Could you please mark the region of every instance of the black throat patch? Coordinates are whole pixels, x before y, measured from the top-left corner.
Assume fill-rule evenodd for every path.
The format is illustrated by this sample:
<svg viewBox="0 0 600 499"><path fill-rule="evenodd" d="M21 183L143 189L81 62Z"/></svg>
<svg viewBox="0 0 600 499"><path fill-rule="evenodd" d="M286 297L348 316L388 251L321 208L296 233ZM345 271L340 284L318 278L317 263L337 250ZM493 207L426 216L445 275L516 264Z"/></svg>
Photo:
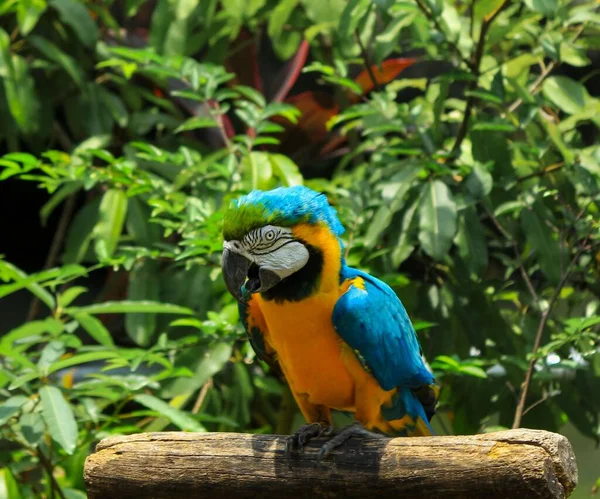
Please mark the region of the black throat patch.
<svg viewBox="0 0 600 499"><path fill-rule="evenodd" d="M323 266L323 254L321 250L302 241L309 253L309 260L303 268L284 279L274 287L260 294L266 300L272 300L276 302L291 301L299 301L311 295L315 292L319 285Z"/></svg>

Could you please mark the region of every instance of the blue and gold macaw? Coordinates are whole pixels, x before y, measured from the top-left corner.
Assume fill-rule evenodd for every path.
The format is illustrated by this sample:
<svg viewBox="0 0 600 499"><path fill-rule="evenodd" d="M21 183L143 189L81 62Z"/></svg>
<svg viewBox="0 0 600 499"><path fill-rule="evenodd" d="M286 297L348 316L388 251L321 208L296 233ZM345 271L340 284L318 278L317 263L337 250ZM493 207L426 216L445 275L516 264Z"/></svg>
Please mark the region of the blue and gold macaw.
<svg viewBox="0 0 600 499"><path fill-rule="evenodd" d="M352 435L373 431L389 435L431 435L432 430L429 422L435 411L437 392L433 376L426 366L416 334L403 305L391 288L373 276L350 267L345 262L340 236L344 230L334 209L329 205L325 196L305 187L297 186L266 191L254 191L232 202L225 215L224 230L223 274L228 290L238 300L242 319L252 345L257 355L271 366L281 369L307 422L288 442L289 448L302 448L311 437L332 434L331 409L352 412L357 422L332 438L321 450L321 458Z"/></svg>

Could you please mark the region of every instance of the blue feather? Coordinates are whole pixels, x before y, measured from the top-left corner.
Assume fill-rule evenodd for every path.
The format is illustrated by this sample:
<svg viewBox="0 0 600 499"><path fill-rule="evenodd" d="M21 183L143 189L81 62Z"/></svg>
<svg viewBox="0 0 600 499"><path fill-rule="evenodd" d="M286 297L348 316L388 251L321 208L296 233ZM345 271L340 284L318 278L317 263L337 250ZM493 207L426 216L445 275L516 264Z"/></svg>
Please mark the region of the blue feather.
<svg viewBox="0 0 600 499"><path fill-rule="evenodd" d="M272 223L285 222L286 226L302 222L315 223L323 222L327 224L334 235L339 236L344 232L344 228L339 220L335 209L330 206L325 195L304 186L281 187L268 191L255 190L246 195L241 197L234 201L235 208L240 208L245 205L260 206L265 209L265 218L270 218Z"/></svg>
<svg viewBox="0 0 600 499"><path fill-rule="evenodd" d="M364 282L363 287L351 285L347 291L339 298L335 305L332 318L335 329L343 340L358 353L359 360L363 362L384 390L399 389L391 407L385 409L385 419L401 419L406 413L413 417L420 417L427 423L424 408L410 389L434 383L434 377L425 365L416 333L402 303L390 287L375 277L344 265L341 272L342 282L350 279L361 278Z"/></svg>

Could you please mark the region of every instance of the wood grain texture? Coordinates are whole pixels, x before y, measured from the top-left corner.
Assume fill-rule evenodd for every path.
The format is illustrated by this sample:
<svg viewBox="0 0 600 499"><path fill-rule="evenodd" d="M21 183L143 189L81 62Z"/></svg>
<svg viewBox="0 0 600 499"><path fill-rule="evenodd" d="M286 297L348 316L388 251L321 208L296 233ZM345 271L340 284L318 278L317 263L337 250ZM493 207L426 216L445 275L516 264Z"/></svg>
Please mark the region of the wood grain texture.
<svg viewBox="0 0 600 499"><path fill-rule="evenodd" d="M316 467L316 454L323 441L313 441L303 453L292 455L290 471L284 459L285 436L229 433L190 433L174 432L152 433L107 438L98 444L95 452L86 459L85 478L90 499L111 498L262 498L403 498L560 498L568 496L577 483L577 469L572 448L566 437L545 431L520 429L480 435L383 439L353 439Z"/></svg>

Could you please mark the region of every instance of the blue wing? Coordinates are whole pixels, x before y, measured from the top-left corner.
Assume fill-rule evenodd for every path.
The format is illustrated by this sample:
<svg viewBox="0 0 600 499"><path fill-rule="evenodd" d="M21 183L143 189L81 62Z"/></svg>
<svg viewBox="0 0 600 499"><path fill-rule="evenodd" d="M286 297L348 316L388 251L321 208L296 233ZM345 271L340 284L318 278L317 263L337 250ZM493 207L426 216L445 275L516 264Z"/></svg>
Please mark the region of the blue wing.
<svg viewBox="0 0 600 499"><path fill-rule="evenodd" d="M350 280L351 283L347 290L337 301L333 313L333 325L340 336L356 353L359 359L375 378L383 389L388 390L398 388L404 402L399 401L407 411L412 400L419 399L427 412L428 420L433 414L434 401L422 399L422 395L432 398L427 387L434 384L434 377L426 366L422 357L422 351L414 329L403 305L392 289L381 281L363 272L345 266L342 272L342 282ZM423 408L419 408L418 412L422 414ZM414 397L408 393L414 392Z"/></svg>

